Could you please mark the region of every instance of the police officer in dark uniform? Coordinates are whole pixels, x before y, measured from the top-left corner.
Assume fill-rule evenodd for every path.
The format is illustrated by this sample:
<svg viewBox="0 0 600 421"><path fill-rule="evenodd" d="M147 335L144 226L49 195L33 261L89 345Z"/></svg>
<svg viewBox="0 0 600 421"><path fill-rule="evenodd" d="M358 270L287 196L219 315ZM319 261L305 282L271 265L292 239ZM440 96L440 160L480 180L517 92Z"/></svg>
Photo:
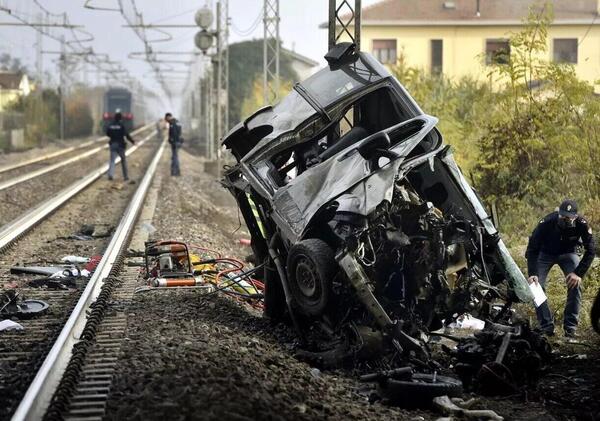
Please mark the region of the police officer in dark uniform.
<svg viewBox="0 0 600 421"><path fill-rule="evenodd" d="M171 176L180 176L180 166L178 156L178 149L182 146L183 142L183 138L181 136L182 129L180 124L178 120L173 117L171 113L165 113L165 119L168 123L169 127L168 134L168 141L171 146L172 151L171 168Z"/></svg>
<svg viewBox="0 0 600 421"><path fill-rule="evenodd" d="M128 175L125 151L126 148L125 139L129 140L132 144L136 144L128 132L122 120L122 114L116 111L113 121L108 124L106 128L106 134L109 138L110 160L108 174L108 179L113 181L115 168L115 161L118 155L121 159L123 175L125 181L129 180Z"/></svg>
<svg viewBox="0 0 600 421"><path fill-rule="evenodd" d="M572 200L566 200L561 203L558 211L548 215L541 220L530 237L526 253L530 283L537 282L545 289L546 280L550 269L557 263L565 276L565 281L568 287L567 300L564 311L564 332L566 337L574 337L577 329L579 312L581 304L581 283L595 256L595 246L591 228L583 217L579 216L576 202ZM547 300L536 309L538 321L542 330L548 335L554 335L554 322ZM579 245L583 245L585 252L582 258L576 253L576 249Z"/></svg>

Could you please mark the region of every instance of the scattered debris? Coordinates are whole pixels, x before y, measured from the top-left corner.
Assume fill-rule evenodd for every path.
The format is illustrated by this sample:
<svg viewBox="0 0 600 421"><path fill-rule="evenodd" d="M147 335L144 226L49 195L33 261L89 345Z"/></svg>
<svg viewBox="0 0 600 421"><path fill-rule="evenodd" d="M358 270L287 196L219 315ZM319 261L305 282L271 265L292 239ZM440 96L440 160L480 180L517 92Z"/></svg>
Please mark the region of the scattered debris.
<svg viewBox="0 0 600 421"><path fill-rule="evenodd" d="M19 295L19 293L14 290L10 290L0 294L0 314L2 317L6 317L29 318L43 313L47 310L49 306L46 302L39 300L22 300Z"/></svg>
<svg viewBox="0 0 600 421"><path fill-rule="evenodd" d="M377 372L361 376L360 379L363 382L377 382L377 388L378 394L390 403L406 408L416 408L431 407L433 398L446 395L456 397L462 395L462 385L461 381L450 377L438 375L435 371L434 374L414 373L412 367L402 367L396 369Z"/></svg>
<svg viewBox="0 0 600 421"><path fill-rule="evenodd" d="M512 327L489 323L483 331L476 332L474 336L460 339L455 350L445 347L446 351L456 359L455 369L467 389L490 395L507 395L517 393L522 385L535 385L541 374L541 370L551 357L551 348L546 338L541 334L530 329L528 323L523 323Z"/></svg>
<svg viewBox="0 0 600 421"><path fill-rule="evenodd" d="M9 319L7 319L5 320L0 321L0 331L23 330L25 328L20 324Z"/></svg>
<svg viewBox="0 0 600 421"><path fill-rule="evenodd" d="M148 222L144 222L141 226L141 229L149 235L147 236L151 236L157 231L156 229L152 224Z"/></svg>
<svg viewBox="0 0 600 421"><path fill-rule="evenodd" d="M84 241L88 241L97 238L105 238L111 236L113 229L112 225L104 224L85 224L76 232L69 236L63 237L59 237L56 239L67 239Z"/></svg>
<svg viewBox="0 0 600 421"><path fill-rule="evenodd" d="M90 260L90 258L79 256L70 255L62 258L61 261L65 262L66 263L76 264L81 263L88 263Z"/></svg>
<svg viewBox="0 0 600 421"><path fill-rule="evenodd" d="M244 272L244 264L236 259L221 257L218 252L197 246L193 246L200 251L207 252L217 257L202 258L199 254L190 254L190 246L183 242L172 240L147 241L144 253L129 253L130 256L144 256L145 277L147 284L136 289L136 292L144 292L154 289L179 287L177 288L196 288L205 293L221 292L232 295L241 300L251 301L253 305L261 306L263 284L249 276L259 269L254 268Z"/></svg>
<svg viewBox="0 0 600 421"><path fill-rule="evenodd" d="M13 266L10 270L10 274L25 274L40 275L51 276L64 270L64 267L60 267L52 266L48 267L40 266Z"/></svg>
<svg viewBox="0 0 600 421"><path fill-rule="evenodd" d="M479 319L474 317L469 314L464 314L456 319L456 321L447 326L451 328L470 330L474 330L476 331L483 330L485 326L485 321Z"/></svg>
<svg viewBox="0 0 600 421"><path fill-rule="evenodd" d="M453 420L455 416L461 419L468 419L498 421L502 421L505 419L492 410L474 410L468 409L477 401L473 399L466 401L459 398L450 399L450 396L438 396L433 399L434 407L444 414L452 417L443 419Z"/></svg>

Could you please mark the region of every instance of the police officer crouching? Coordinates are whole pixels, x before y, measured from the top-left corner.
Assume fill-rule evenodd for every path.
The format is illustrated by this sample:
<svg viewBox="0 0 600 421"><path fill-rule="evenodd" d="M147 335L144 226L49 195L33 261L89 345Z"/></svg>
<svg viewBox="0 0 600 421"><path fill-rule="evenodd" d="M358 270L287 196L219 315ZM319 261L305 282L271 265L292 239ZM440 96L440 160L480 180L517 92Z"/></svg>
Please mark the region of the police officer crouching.
<svg viewBox="0 0 600 421"><path fill-rule="evenodd" d="M122 114L116 111L113 121L109 123L106 129L106 134L109 138L110 159L109 164L108 177L109 181L114 179L115 161L118 155L121 160L124 181L129 181L125 151L126 148L125 139L129 140L132 144L136 144L128 132L122 120Z"/></svg>
<svg viewBox="0 0 600 421"><path fill-rule="evenodd" d="M530 283L537 282L545 289L547 276L551 268L556 264L562 269L568 289L566 305L564 311L564 332L566 337L574 337L577 329L579 312L581 304L581 283L595 256L595 247L592 231L585 219L579 215L576 202L572 200L566 200L561 203L558 211L550 214L543 218L534 230L529 240L526 253L529 278ZM554 321L547 300L536 309L537 318L543 332L551 337L554 333ZM576 249L581 243L586 251L582 258L576 253Z"/></svg>

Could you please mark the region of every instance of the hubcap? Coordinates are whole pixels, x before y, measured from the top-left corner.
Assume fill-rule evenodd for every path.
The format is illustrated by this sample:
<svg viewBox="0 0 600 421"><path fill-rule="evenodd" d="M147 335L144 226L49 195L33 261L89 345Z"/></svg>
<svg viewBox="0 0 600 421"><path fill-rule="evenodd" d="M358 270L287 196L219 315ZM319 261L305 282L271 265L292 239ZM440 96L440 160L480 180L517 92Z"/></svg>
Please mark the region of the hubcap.
<svg viewBox="0 0 600 421"><path fill-rule="evenodd" d="M318 279L314 266L310 260L303 258L297 263L296 270L296 277L297 283L301 293L305 296L311 298L316 294L317 289Z"/></svg>

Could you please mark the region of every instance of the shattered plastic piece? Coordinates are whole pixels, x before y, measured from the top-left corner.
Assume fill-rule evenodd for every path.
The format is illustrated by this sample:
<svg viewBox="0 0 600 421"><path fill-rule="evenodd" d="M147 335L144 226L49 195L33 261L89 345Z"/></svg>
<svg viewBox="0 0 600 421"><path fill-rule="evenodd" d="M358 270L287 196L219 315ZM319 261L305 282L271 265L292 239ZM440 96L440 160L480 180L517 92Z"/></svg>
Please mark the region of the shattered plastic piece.
<svg viewBox="0 0 600 421"><path fill-rule="evenodd" d="M148 235L152 235L157 231L155 227L150 223L149 222L145 222L141 225L141 229L147 233Z"/></svg>
<svg viewBox="0 0 600 421"><path fill-rule="evenodd" d="M91 257L89 262L84 266L84 270L86 270L90 272L92 272L95 270L102 258L102 255L95 255Z"/></svg>
<svg viewBox="0 0 600 421"><path fill-rule="evenodd" d="M9 319L7 319L5 320L0 321L0 331L23 330L25 328L20 324Z"/></svg>
<svg viewBox="0 0 600 421"><path fill-rule="evenodd" d="M88 263L90 260L90 258L86 257L70 255L62 258L61 261L68 263L74 264L79 263Z"/></svg>
<svg viewBox="0 0 600 421"><path fill-rule="evenodd" d="M485 322L470 315L470 314L466 314L457 319L455 326L450 325L450 327L454 327L460 329L479 330L483 330L485 326Z"/></svg>
<svg viewBox="0 0 600 421"><path fill-rule="evenodd" d="M89 272L85 270L86 275L83 274L81 270L80 270L76 267L69 267L67 268L63 268L63 270L59 272L57 272L50 276L50 278L56 279L65 278L76 277L85 276L89 276Z"/></svg>

